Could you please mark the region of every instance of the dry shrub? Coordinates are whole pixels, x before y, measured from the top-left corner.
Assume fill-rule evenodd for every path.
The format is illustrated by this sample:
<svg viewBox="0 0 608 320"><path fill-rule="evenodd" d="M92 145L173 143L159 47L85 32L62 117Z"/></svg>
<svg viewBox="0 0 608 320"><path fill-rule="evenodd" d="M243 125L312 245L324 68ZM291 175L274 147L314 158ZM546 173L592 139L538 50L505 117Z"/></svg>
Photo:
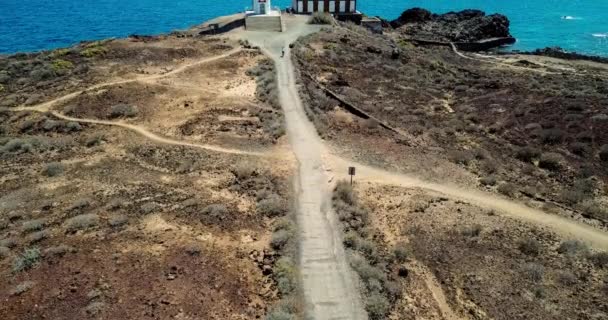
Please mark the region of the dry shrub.
<svg viewBox="0 0 608 320"><path fill-rule="evenodd" d="M262 200L257 203L257 211L261 214L268 217L276 217L284 215L287 212L288 208L287 202L278 195L272 195L267 198Z"/></svg>
<svg viewBox="0 0 608 320"><path fill-rule="evenodd" d="M541 250L541 244L536 239L532 238L528 238L519 242L518 247L521 252L527 255L531 255L535 256L539 254Z"/></svg>
<svg viewBox="0 0 608 320"><path fill-rule="evenodd" d="M46 165L44 167L42 171L42 174L48 177L54 177L59 175L63 173L65 169L64 165L58 162L54 162Z"/></svg>
<svg viewBox="0 0 608 320"><path fill-rule="evenodd" d="M333 20L331 16L329 14L321 12L315 12L310 18L308 22L309 24L328 25L332 24Z"/></svg>
<svg viewBox="0 0 608 320"><path fill-rule="evenodd" d="M99 216L95 214L82 214L84 215L79 215L69 219L63 224L68 232L75 232L79 230L87 229L96 226L99 222Z"/></svg>
<svg viewBox="0 0 608 320"><path fill-rule="evenodd" d="M513 184L509 183L504 183L500 185L497 190L502 194L506 195L511 197L515 195L517 191L517 187Z"/></svg>
<svg viewBox="0 0 608 320"><path fill-rule="evenodd" d="M518 160L526 162L531 162L539 157L540 157L541 152L537 149L532 147L524 147L517 150L517 151L515 156Z"/></svg>
<svg viewBox="0 0 608 320"><path fill-rule="evenodd" d="M536 263L528 263L523 266L522 270L526 278L534 282L541 282L543 278L544 274L544 268L543 266Z"/></svg>
<svg viewBox="0 0 608 320"><path fill-rule="evenodd" d="M562 169L564 164L564 160L562 156L557 153L553 153L549 152L551 153L543 153L540 158L538 166L541 168L546 169L552 171L558 171Z"/></svg>

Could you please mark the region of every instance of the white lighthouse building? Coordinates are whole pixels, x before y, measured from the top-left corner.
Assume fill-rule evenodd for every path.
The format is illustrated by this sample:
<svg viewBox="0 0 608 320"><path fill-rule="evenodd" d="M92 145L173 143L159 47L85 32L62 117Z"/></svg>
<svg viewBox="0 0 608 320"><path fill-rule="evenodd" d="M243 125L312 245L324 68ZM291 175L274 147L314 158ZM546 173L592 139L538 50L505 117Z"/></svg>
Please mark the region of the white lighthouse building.
<svg viewBox="0 0 608 320"><path fill-rule="evenodd" d="M262 15L266 14L270 14L272 10L271 4L271 0L252 0L253 2L253 10L255 14L262 14Z"/></svg>
<svg viewBox="0 0 608 320"><path fill-rule="evenodd" d="M272 8L271 4L271 0L252 0L252 10L246 12L245 26L247 30L256 31L273 31L282 32L284 28L282 22L281 12L279 8Z"/></svg>

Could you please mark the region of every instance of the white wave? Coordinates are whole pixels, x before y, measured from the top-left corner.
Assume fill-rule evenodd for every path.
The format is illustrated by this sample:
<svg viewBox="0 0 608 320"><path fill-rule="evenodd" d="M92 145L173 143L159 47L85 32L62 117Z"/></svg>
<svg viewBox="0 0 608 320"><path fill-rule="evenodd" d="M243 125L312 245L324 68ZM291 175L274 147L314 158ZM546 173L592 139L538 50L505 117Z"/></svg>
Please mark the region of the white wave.
<svg viewBox="0 0 608 320"><path fill-rule="evenodd" d="M602 38L608 38L608 33L596 33L592 34L593 37Z"/></svg>
<svg viewBox="0 0 608 320"><path fill-rule="evenodd" d="M571 16L562 16L561 19L566 20L580 20L583 18Z"/></svg>

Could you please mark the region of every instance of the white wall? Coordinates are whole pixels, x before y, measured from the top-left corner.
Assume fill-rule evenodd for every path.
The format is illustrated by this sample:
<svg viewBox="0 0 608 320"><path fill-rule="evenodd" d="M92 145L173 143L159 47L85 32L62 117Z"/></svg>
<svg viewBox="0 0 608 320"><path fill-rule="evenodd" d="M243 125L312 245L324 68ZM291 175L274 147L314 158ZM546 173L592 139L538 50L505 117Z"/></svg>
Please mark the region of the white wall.
<svg viewBox="0 0 608 320"><path fill-rule="evenodd" d="M259 0L252 0L253 2L253 8L254 12L258 14L261 13L262 8L260 7L265 6L266 11L264 12L269 13L271 9L271 5L270 0L266 0L266 2L259 2Z"/></svg>

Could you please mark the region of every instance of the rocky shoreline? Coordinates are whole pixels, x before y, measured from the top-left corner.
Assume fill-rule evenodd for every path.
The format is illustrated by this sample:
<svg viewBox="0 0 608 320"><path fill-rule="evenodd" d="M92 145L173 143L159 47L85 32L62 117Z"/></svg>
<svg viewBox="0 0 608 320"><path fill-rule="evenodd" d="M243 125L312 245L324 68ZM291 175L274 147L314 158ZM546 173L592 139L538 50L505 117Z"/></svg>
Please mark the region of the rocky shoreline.
<svg viewBox="0 0 608 320"><path fill-rule="evenodd" d="M486 15L482 10L468 9L456 12L450 12L443 14L436 14L425 9L416 7L404 11L396 20L386 21L386 27L391 27L408 37L431 42L454 43L462 50L469 51L484 51L515 43L516 39L510 32L510 21L505 15L499 14ZM545 56L569 60L584 60L602 63L608 63L608 57L596 56L567 51L559 47L548 47L531 51L512 51L498 52L502 54L509 54L514 53L530 55Z"/></svg>
<svg viewBox="0 0 608 320"><path fill-rule="evenodd" d="M434 14L425 9L419 8L413 8L404 11L398 18L389 23L395 29L400 31L405 35L429 40L466 43L471 42L478 42L489 39L500 38L509 38L514 39L509 30L510 22L506 16L498 14L486 15L484 11L470 9L457 12L450 12L443 14Z"/></svg>
<svg viewBox="0 0 608 320"><path fill-rule="evenodd" d="M522 52L518 52L518 53L530 55L544 56L562 59L567 60L583 60L595 62L608 64L608 57L604 57L591 55L582 54L575 52L570 52L563 49L559 47L547 47L542 49L538 49L533 51Z"/></svg>

